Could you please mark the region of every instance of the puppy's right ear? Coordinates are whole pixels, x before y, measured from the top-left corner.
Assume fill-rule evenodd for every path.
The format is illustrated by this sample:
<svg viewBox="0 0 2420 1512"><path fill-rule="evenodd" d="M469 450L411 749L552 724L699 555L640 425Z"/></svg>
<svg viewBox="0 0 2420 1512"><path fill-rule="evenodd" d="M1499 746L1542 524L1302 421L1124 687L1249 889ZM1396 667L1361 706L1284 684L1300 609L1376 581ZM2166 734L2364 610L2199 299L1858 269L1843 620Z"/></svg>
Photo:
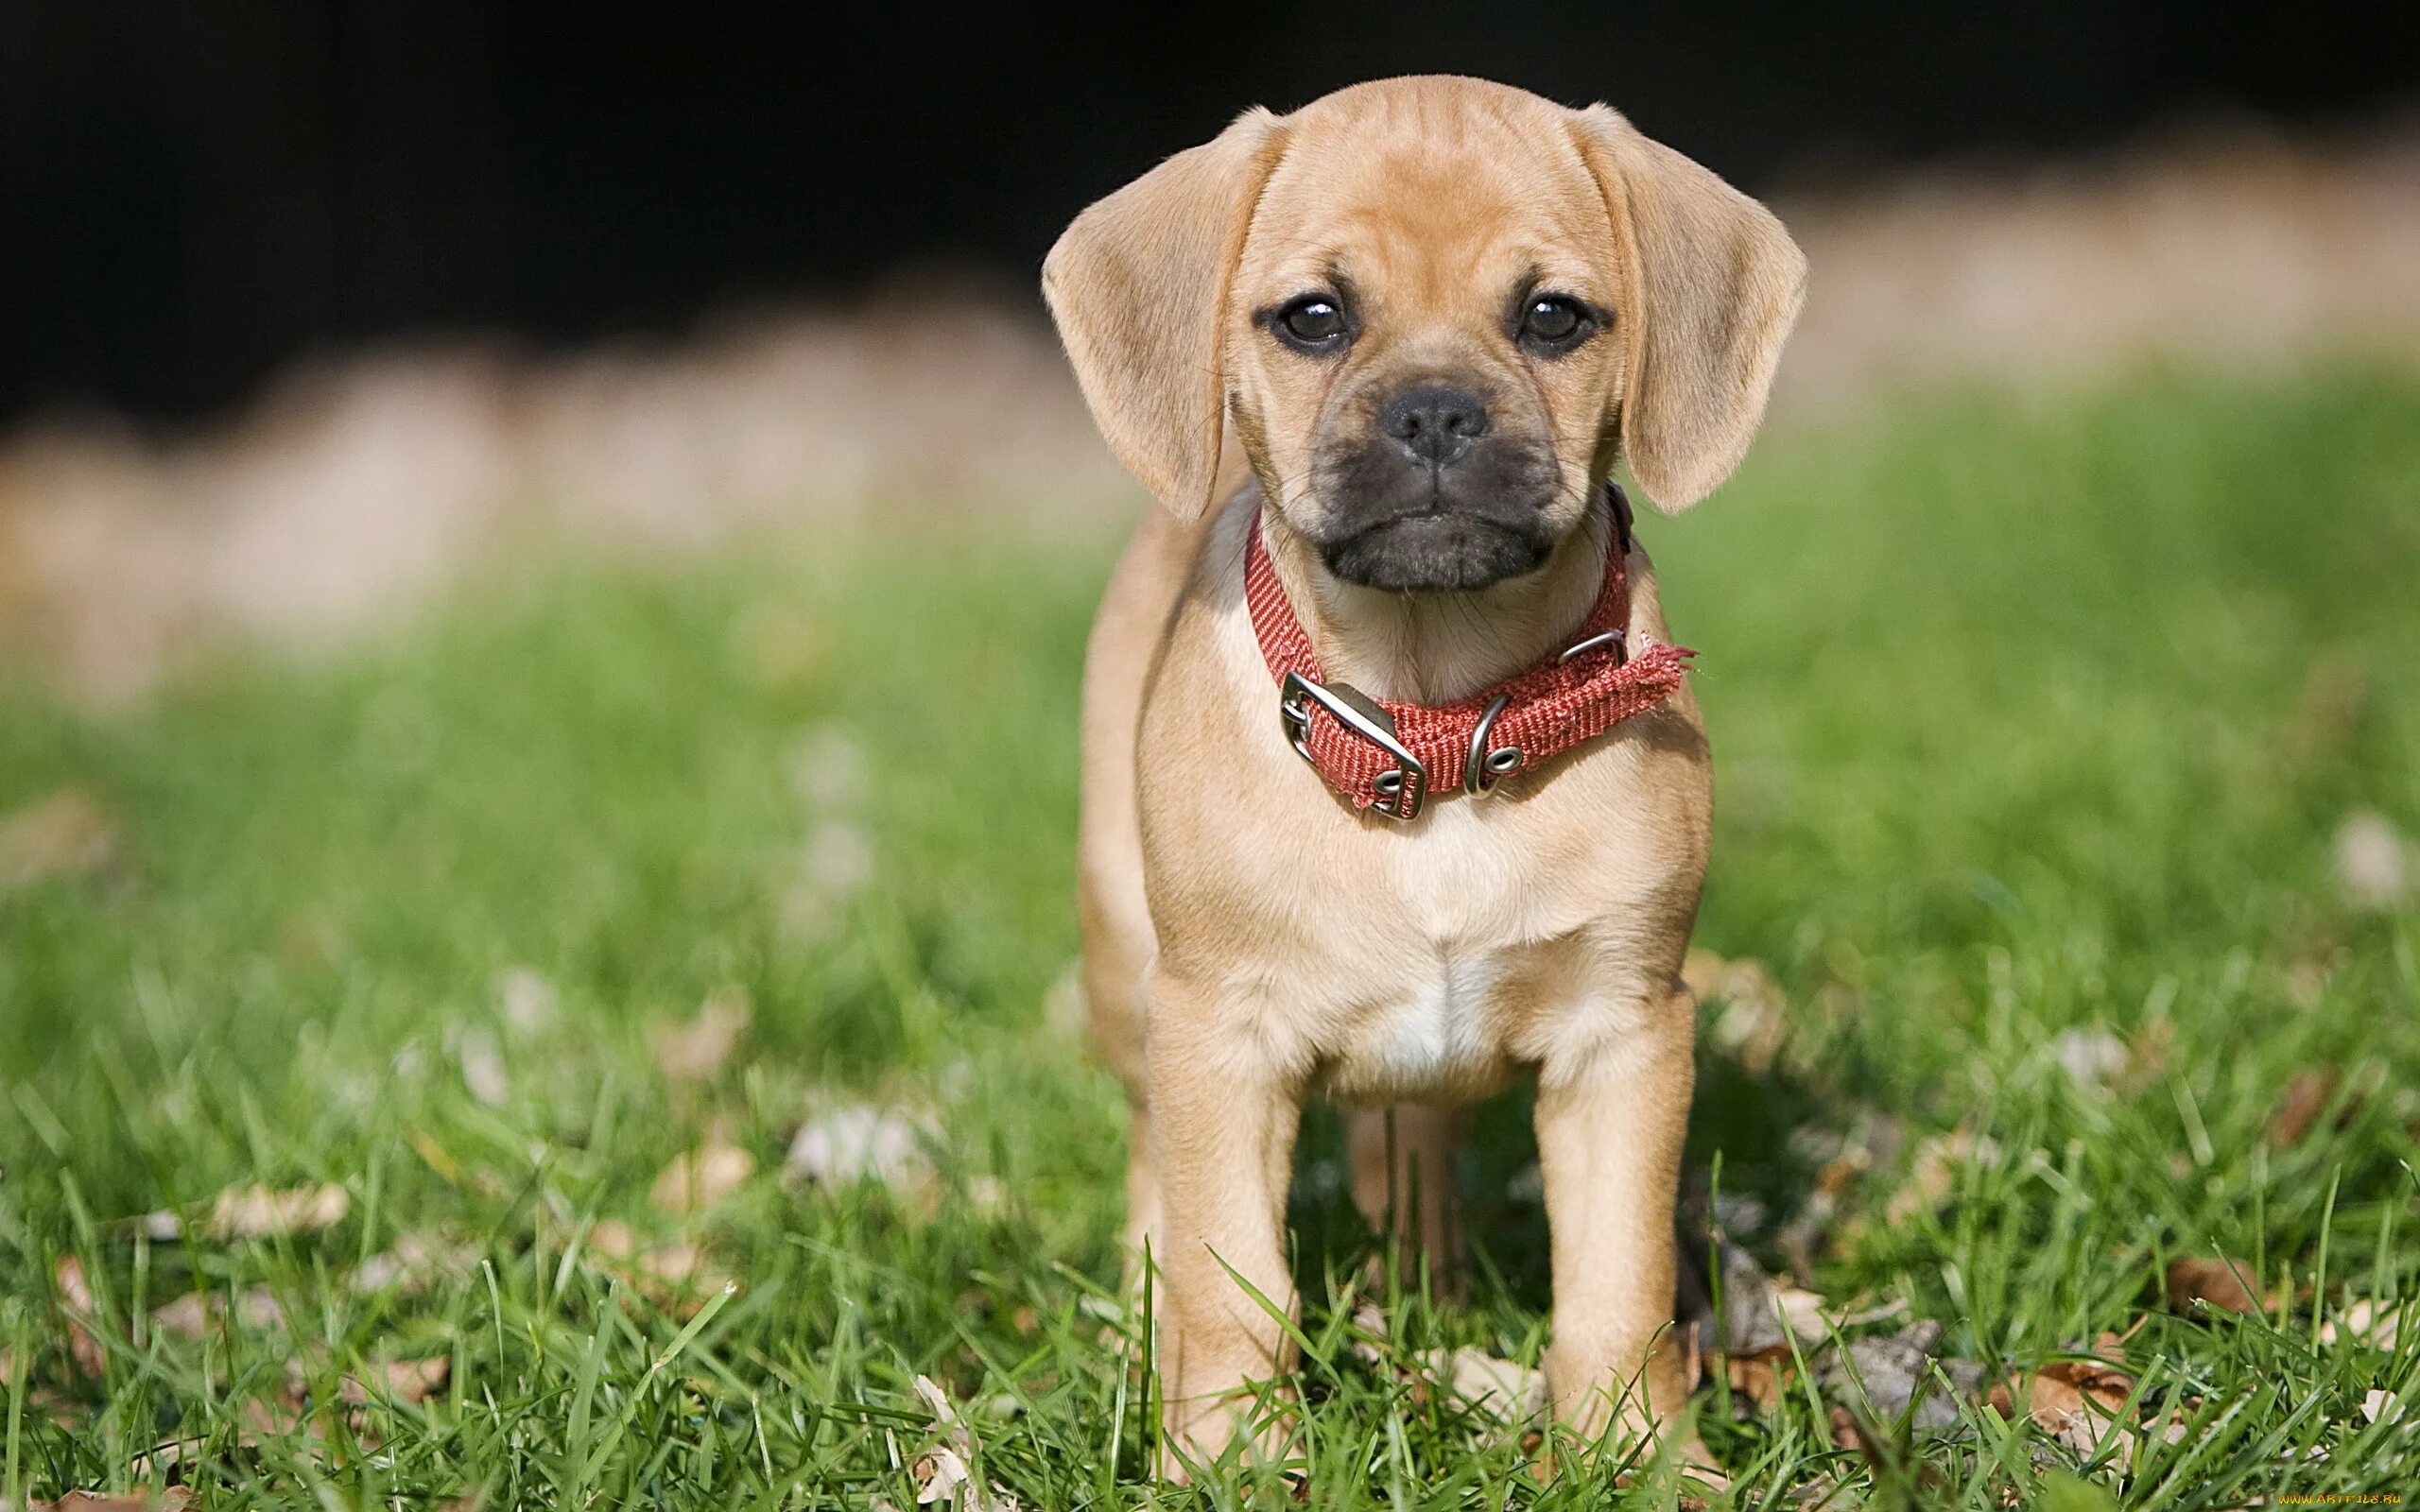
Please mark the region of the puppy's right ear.
<svg viewBox="0 0 2420 1512"><path fill-rule="evenodd" d="M1043 265L1044 292L1087 402L1114 454L1172 510L1190 519L1208 506L1219 462L1225 394L1222 339L1224 307L1253 206L1283 145L1278 117L1256 108L1241 116L1214 141L1183 152L1081 213L1056 243Z"/></svg>

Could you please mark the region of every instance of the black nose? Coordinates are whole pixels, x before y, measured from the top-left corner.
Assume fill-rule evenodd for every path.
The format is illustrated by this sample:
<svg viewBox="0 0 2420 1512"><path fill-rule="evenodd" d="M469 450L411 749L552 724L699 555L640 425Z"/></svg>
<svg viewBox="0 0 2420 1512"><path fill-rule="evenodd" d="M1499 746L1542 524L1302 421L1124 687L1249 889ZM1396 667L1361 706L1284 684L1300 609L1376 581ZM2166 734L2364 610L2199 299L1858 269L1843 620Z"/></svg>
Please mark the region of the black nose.
<svg viewBox="0 0 2420 1512"><path fill-rule="evenodd" d="M1439 385L1424 385L1404 391L1388 404L1378 418L1379 429L1398 443L1414 460L1441 467L1459 459L1489 426L1486 408L1477 397L1461 388Z"/></svg>

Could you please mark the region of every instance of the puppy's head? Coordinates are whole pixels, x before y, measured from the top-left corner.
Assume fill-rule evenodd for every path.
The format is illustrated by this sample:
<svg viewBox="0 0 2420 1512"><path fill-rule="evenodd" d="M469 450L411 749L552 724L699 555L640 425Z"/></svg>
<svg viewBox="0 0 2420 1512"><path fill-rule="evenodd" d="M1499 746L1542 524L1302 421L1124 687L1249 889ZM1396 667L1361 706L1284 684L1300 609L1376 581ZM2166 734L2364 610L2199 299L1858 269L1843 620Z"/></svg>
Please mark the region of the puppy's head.
<svg viewBox="0 0 2420 1512"><path fill-rule="evenodd" d="M1536 569L1578 524L1617 455L1651 499L1670 509L1694 502L1726 477L1748 445L1803 288L1805 261L1773 216L1687 159L1645 138L1609 108L1574 112L1517 90L1458 77L1410 77L1348 88L1282 118L1258 110L1080 215L1046 259L1043 284L1088 401L1115 453L1171 507L1190 515L1209 504L1224 421L1231 421L1272 506L1340 578L1413 592L1471 590Z"/></svg>

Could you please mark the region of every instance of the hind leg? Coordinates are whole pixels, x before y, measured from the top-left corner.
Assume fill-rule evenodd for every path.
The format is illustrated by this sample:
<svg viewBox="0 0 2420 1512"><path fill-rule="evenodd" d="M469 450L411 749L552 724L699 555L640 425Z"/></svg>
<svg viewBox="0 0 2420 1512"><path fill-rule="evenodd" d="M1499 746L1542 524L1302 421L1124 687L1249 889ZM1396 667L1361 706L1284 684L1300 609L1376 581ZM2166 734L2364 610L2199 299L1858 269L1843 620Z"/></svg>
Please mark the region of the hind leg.
<svg viewBox="0 0 2420 1512"><path fill-rule="evenodd" d="M1355 1202L1375 1230L1397 1237L1398 1274L1407 1284L1416 1282L1425 1257L1430 1278L1448 1295L1458 1287L1461 1236L1454 1174L1464 1117L1459 1108L1406 1103L1384 1108L1357 1108L1346 1113L1346 1130Z"/></svg>
<svg viewBox="0 0 2420 1512"><path fill-rule="evenodd" d="M1124 1083L1130 1108L1125 1239L1135 1251L1156 1223L1159 1203L1147 1079L1143 976L1158 948L1146 893L1142 842L1135 796L1133 745L1148 662L1183 573L1183 541L1170 521L1156 511L1136 534L1106 593L1088 646L1083 692L1083 751L1078 833L1078 912L1082 946L1082 979L1089 1016L1100 1052Z"/></svg>
<svg viewBox="0 0 2420 1512"><path fill-rule="evenodd" d="M1158 1223L1159 1189L1153 1154L1150 1109L1145 1080L1145 1029L1139 1003L1140 980L1149 947L1117 914L1119 901L1096 896L1095 877L1087 873L1079 903L1084 939L1083 981L1090 1017L1099 1050L1124 1081L1129 1108L1129 1145L1125 1183L1127 1209L1122 1232L1128 1249L1136 1255Z"/></svg>

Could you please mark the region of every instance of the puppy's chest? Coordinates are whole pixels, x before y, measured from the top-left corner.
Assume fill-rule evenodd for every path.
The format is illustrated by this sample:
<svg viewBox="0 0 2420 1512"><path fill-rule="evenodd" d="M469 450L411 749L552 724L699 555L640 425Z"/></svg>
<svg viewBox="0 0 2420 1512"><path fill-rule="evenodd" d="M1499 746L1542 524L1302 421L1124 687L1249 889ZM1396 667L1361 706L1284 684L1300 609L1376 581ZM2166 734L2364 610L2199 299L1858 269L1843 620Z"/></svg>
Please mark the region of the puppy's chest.
<svg viewBox="0 0 2420 1512"><path fill-rule="evenodd" d="M1461 949L1404 962L1391 991L1338 1024L1325 1063L1324 1080L1330 1090L1347 1096L1379 1099L1487 1091L1509 1077L1516 1062L1517 1027L1512 1022L1513 981L1521 966L1510 952Z"/></svg>
<svg viewBox="0 0 2420 1512"><path fill-rule="evenodd" d="M1323 1057L1329 1088L1344 1095L1376 1097L1483 1092L1510 1078L1523 1057L1527 1026L1569 944L1535 914L1536 878L1524 873L1539 860L1472 825L1467 832L1445 815L1445 824L1420 844L1398 848L1360 905L1371 924L1351 962L1337 960L1342 990L1325 1004Z"/></svg>

